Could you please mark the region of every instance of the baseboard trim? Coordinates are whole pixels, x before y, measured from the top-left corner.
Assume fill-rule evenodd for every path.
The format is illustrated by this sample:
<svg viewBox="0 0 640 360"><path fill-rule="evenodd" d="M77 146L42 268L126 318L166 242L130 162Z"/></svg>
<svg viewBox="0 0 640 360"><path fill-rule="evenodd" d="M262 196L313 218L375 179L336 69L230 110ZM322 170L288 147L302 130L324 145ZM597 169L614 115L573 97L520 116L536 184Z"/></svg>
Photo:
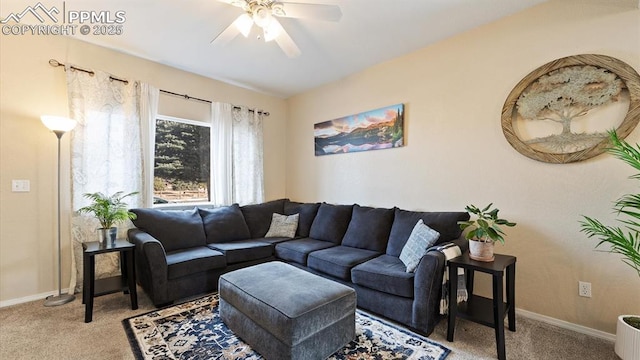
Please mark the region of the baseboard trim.
<svg viewBox="0 0 640 360"><path fill-rule="evenodd" d="M40 300L44 301L48 296L54 295L58 295L58 291L52 291L38 294L36 294L20 298L0 301L0 308L16 305L28 302ZM68 288L66 289L62 289L63 294L68 292Z"/></svg>
<svg viewBox="0 0 640 360"><path fill-rule="evenodd" d="M516 308L516 313L524 317L552 325L579 333L614 342L616 337L615 334L613 334L576 324L561 320L522 309Z"/></svg>

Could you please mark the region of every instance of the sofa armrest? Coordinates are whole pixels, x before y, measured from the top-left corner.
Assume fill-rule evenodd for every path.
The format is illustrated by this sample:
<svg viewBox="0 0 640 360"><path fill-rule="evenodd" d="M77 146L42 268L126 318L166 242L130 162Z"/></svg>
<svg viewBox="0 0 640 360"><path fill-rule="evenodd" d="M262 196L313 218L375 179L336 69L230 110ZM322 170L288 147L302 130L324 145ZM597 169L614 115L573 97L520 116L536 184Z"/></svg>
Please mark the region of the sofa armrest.
<svg viewBox="0 0 640 360"><path fill-rule="evenodd" d="M414 288L413 321L415 329L427 329L426 333L431 333L441 317L439 313L439 305L441 297L442 283L446 260L444 254L438 251L428 251L422 258L415 272L414 283ZM468 242L463 236L451 242L459 246L463 254L468 251Z"/></svg>
<svg viewBox="0 0 640 360"><path fill-rule="evenodd" d="M150 297L154 305L161 305L168 302L168 267L166 259L166 253L163 246L159 241L149 234L137 228L128 229L128 238L131 243L135 244L136 276L138 282L145 290Z"/></svg>
<svg viewBox="0 0 640 360"><path fill-rule="evenodd" d="M432 332L435 326L440 319L438 311L442 282L442 277L445 260L443 253L435 251L430 251L422 257L416 269L414 279L414 297L412 317L412 326L423 331L428 334Z"/></svg>

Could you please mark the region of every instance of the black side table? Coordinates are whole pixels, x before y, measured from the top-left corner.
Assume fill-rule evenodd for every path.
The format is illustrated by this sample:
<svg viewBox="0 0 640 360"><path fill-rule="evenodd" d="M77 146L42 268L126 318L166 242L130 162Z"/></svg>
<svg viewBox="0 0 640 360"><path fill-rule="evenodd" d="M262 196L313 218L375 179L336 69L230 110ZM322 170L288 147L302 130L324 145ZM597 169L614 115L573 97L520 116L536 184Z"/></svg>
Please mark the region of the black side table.
<svg viewBox="0 0 640 360"><path fill-rule="evenodd" d="M138 308L137 297L135 274L135 260L134 253L135 245L125 240L117 240L113 243L89 242L83 244L84 251L83 260L84 258L83 269L84 276L83 283L83 302L85 305L85 323L92 322L93 301L94 297L122 291L130 294L131 307L133 311ZM95 280L95 256L99 254L109 253L111 252L119 252L121 275Z"/></svg>
<svg viewBox="0 0 640 360"><path fill-rule="evenodd" d="M516 257L507 255L495 254L495 260L491 262L481 262L470 259L467 252L461 256L449 260L449 310L447 340L453 342L456 317L460 317L495 329L498 359L505 360L504 316L508 314L508 327L510 331L516 331L515 318L515 269ZM491 299L473 294L474 271L484 272L492 275L493 291L493 299ZM457 294L457 280L458 268L466 269L466 278L469 297L467 301L458 305L456 300ZM506 269L506 304L503 300L503 280Z"/></svg>

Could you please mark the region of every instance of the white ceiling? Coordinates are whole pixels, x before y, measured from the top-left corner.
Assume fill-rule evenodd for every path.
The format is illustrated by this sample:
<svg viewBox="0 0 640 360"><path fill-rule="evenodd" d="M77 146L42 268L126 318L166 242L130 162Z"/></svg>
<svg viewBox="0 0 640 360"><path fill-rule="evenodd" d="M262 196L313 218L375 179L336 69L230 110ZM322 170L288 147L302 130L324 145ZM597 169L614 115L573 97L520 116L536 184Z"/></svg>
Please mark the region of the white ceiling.
<svg viewBox="0 0 640 360"><path fill-rule="evenodd" d="M549 0L294 0L300 3L318 3L340 5L343 15L339 23L302 19L280 18L281 23L302 51L302 55L292 59L287 57L274 42L266 43L256 38L258 33L255 29L248 38L239 36L225 46L209 43L241 13L242 9L214 0L66 0L66 10L125 11L126 15L122 35L101 36L75 35L79 39L208 77L280 97L285 98L344 77L373 65L416 50L446 38L515 13ZM27 6L34 5L35 0L2 0L0 15L6 17L9 13L22 11ZM63 6L54 0L40 0L46 6ZM589 0L603 3L612 0Z"/></svg>

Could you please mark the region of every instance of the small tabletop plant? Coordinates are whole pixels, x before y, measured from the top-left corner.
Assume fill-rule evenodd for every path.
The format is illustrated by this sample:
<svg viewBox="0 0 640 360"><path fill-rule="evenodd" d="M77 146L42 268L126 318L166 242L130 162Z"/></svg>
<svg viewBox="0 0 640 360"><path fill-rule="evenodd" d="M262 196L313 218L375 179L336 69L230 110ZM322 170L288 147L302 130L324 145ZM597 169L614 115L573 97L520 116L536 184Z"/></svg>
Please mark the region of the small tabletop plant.
<svg viewBox="0 0 640 360"><path fill-rule="evenodd" d="M85 213L93 214L97 218L100 223L101 229L109 229L117 223L125 221L129 219L133 220L136 219L136 215L127 209L127 204L123 200L128 197L137 194L137 192L132 192L125 195L123 191L119 191L109 196L100 192L92 193L85 193L83 196L93 201L90 205L81 208L77 211L82 214Z"/></svg>
<svg viewBox="0 0 640 360"><path fill-rule="evenodd" d="M482 209L481 209L474 205L469 205L465 207L465 210L477 216L476 220L461 221L457 222L462 230L469 229L465 236L466 239L492 243L498 241L504 244L505 242L503 235L505 234L501 227L504 226L513 227L517 224L498 217L499 209L495 208L491 209L494 203L491 203Z"/></svg>

